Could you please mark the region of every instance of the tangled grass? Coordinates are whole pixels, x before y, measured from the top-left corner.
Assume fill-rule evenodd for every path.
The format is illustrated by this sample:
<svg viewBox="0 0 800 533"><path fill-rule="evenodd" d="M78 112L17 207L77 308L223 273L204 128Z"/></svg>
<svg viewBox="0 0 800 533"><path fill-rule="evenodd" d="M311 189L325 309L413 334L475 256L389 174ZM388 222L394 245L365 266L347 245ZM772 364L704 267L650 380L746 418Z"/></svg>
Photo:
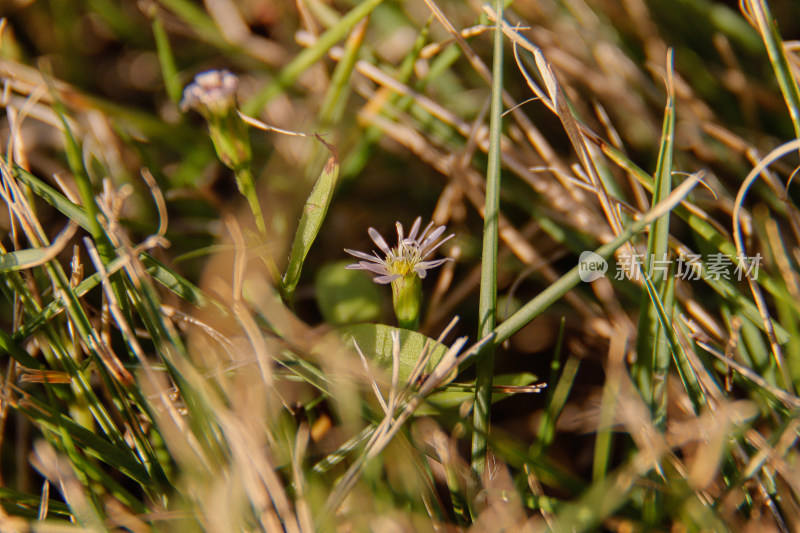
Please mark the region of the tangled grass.
<svg viewBox="0 0 800 533"><path fill-rule="evenodd" d="M693 1L519 0L506 6L442 0L247 2L166 0L133 3L52 1L4 3L0 73L4 82L2 127L0 288L6 304L0 308L0 531L645 531L793 531L800 528L800 481L797 438L800 427L800 216L792 183L800 149L800 56L796 40L800 8L791 0ZM346 250L369 250L368 226L387 236L397 220L409 227L418 216L457 235L438 248L435 267L407 293L378 284L348 265ZM222 115L181 111L182 92L198 72L225 68L239 79ZM398 294L406 294L418 315L396 318Z"/></svg>

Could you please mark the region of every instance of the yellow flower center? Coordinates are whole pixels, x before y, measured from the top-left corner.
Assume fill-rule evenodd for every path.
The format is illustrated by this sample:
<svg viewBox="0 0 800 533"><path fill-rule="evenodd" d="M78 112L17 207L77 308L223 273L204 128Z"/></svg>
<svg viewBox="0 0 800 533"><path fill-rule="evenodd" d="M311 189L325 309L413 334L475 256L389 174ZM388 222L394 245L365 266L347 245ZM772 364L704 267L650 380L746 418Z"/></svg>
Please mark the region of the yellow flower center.
<svg viewBox="0 0 800 533"><path fill-rule="evenodd" d="M387 258L385 264L388 271L392 274L398 274L402 276L406 276L412 273L415 266L419 263L420 259L419 249L415 246L410 246L405 244L401 244L393 249L391 254Z"/></svg>

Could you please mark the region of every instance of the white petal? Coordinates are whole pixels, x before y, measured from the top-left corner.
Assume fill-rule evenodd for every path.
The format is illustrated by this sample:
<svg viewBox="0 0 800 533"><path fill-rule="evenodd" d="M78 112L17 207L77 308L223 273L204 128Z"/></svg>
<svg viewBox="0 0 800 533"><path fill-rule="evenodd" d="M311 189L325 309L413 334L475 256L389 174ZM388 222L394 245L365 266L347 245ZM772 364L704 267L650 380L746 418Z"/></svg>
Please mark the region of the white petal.
<svg viewBox="0 0 800 533"><path fill-rule="evenodd" d="M363 252L348 249L344 249L344 251L358 258L373 262L383 263L383 260L376 255L370 255Z"/></svg>
<svg viewBox="0 0 800 533"><path fill-rule="evenodd" d="M422 232L418 240L418 242L423 242L428 239L425 238L425 237L427 233L433 225L434 223L432 220L425 228Z"/></svg>
<svg viewBox="0 0 800 533"><path fill-rule="evenodd" d="M377 264L364 262L360 262L359 265L360 269L365 270L381 275L386 275L389 273L384 264Z"/></svg>
<svg viewBox="0 0 800 533"><path fill-rule="evenodd" d="M412 241L416 239L416 236L420 226L421 222L421 217L417 217L414 222L412 226L411 230L409 234L408 239Z"/></svg>
<svg viewBox="0 0 800 533"><path fill-rule="evenodd" d="M437 243L431 248L428 250L424 250L430 243L424 245L421 249L422 255L422 259L427 257L436 250L443 244L455 236L455 234L451 234Z"/></svg>
<svg viewBox="0 0 800 533"><path fill-rule="evenodd" d="M415 267L415 271L418 269L426 270L435 268L445 263L453 260L453 258L444 258L436 260L430 261L425 261L418 263Z"/></svg>
<svg viewBox="0 0 800 533"><path fill-rule="evenodd" d="M376 229L370 227L368 230L370 236L375 243L385 254L389 255L392 251L384 239Z"/></svg>
<svg viewBox="0 0 800 533"><path fill-rule="evenodd" d="M381 276L373 278L373 282L380 284L388 284L400 277L400 275L398 274L392 274L394 275L389 275Z"/></svg>
<svg viewBox="0 0 800 533"><path fill-rule="evenodd" d="M446 228L445 226L440 226L434 230L424 241L424 243L428 243L434 241L444 232Z"/></svg>
<svg viewBox="0 0 800 533"><path fill-rule="evenodd" d="M396 223L396 229L398 237L398 243L402 243L404 239L403 235L404 235L403 227L401 223L399 221L397 222Z"/></svg>
<svg viewBox="0 0 800 533"><path fill-rule="evenodd" d="M438 260L422 262L415 265L413 270L421 279L425 278L427 274L427 270L433 269L441 265L446 262L454 260L451 258L438 259Z"/></svg>

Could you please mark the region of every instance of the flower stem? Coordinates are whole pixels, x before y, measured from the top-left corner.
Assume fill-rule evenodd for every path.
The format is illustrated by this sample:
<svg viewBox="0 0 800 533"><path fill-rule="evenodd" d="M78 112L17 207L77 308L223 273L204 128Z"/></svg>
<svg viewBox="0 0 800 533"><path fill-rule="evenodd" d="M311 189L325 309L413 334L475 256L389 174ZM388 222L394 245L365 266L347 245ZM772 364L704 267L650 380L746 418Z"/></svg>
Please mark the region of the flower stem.
<svg viewBox="0 0 800 533"><path fill-rule="evenodd" d="M401 277L392 282L393 304L399 327L416 331L419 325L422 295L421 292L421 279L414 273Z"/></svg>
<svg viewBox="0 0 800 533"><path fill-rule="evenodd" d="M247 168L239 168L235 173L237 184L240 192L247 200L256 222L257 227L262 236L267 236L267 231L259 200L256 192L255 181L251 171Z"/></svg>

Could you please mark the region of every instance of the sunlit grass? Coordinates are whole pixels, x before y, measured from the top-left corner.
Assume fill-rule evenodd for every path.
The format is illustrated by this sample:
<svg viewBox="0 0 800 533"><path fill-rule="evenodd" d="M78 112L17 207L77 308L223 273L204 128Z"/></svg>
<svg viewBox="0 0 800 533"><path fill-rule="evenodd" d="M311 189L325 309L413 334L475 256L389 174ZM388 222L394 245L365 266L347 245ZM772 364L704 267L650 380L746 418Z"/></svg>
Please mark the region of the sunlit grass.
<svg viewBox="0 0 800 533"><path fill-rule="evenodd" d="M2 23L3 140L0 272L0 361L0 530L257 531L396 531L796 530L800 525L800 477L796 474L800 375L800 216L792 183L800 151L798 6L787 0L745 0L739 12L719 2L597 2L541 0L484 5L446 1L248 2L166 0L142 3L17 2ZM354 255L368 267L346 270L349 249L387 253L375 238L418 220L456 235L423 259L438 267L407 272L412 287L398 309L391 279L380 285L384 256ZM200 72L224 68L239 80L222 115L180 104L184 89ZM397 249L423 249L425 232L399 235Z"/></svg>

